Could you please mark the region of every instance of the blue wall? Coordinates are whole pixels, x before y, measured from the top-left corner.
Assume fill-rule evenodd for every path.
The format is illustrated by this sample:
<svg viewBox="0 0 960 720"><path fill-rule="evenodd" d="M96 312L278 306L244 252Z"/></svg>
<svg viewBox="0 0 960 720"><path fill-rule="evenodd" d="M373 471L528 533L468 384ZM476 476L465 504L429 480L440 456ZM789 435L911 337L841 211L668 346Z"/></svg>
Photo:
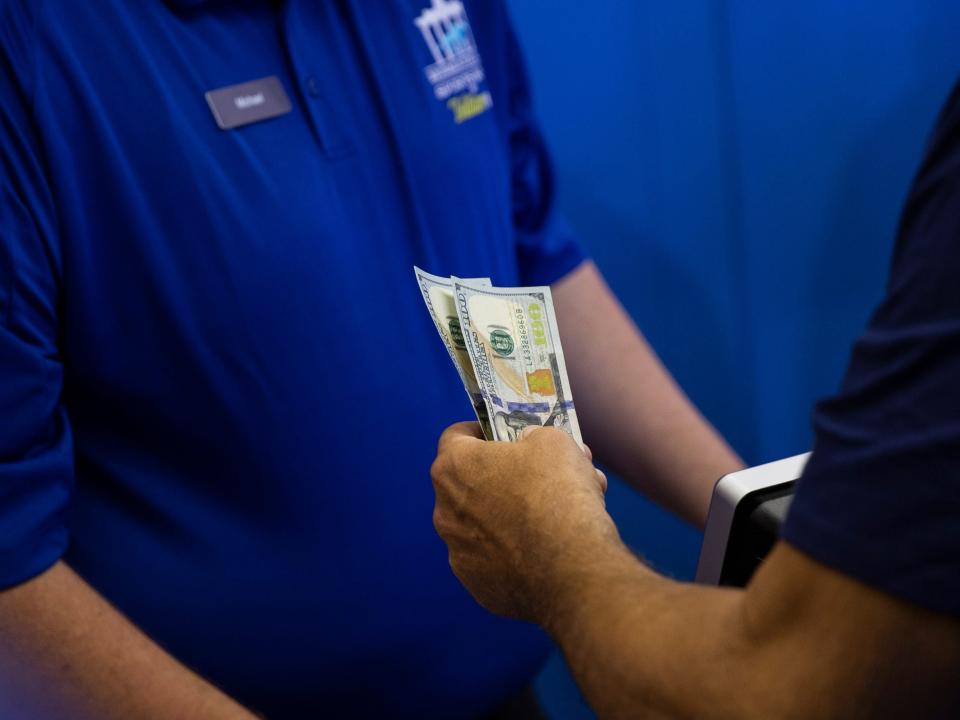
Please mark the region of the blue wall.
<svg viewBox="0 0 960 720"><path fill-rule="evenodd" d="M814 0L795 3L702 0L698 2L511 0L514 19L529 62L543 125L553 149L561 185L561 203L621 299L691 396L751 464L806 450L810 442L809 413L814 401L838 386L850 346L882 292L898 213L936 112L960 69L960 4L954 0ZM629 543L664 571L683 578L692 576L701 537L622 487L614 487L609 504ZM538 683L547 709L556 718L591 717L557 659Z"/></svg>

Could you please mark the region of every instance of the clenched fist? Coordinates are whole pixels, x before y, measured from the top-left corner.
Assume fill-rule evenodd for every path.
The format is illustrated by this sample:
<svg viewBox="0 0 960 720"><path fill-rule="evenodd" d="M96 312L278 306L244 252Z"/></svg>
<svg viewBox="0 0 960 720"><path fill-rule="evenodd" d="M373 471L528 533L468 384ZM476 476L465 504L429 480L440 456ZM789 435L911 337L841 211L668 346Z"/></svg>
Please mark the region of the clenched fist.
<svg viewBox="0 0 960 720"><path fill-rule="evenodd" d="M448 546L451 569L481 605L498 614L545 624L551 611L551 598L579 578L575 569L589 562L591 554L613 544L621 546L615 527L605 508L606 477L592 465L589 450L580 448L566 433L550 428L527 428L517 443L485 442L477 423L459 423L448 428L439 439L438 454L431 471L436 497L434 525Z"/></svg>

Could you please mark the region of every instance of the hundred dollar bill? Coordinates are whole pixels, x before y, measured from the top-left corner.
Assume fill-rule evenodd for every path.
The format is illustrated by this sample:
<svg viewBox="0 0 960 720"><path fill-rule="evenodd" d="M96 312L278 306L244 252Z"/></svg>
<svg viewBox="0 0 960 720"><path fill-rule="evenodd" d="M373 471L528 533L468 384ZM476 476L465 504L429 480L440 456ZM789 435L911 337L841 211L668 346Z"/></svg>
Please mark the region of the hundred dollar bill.
<svg viewBox="0 0 960 720"><path fill-rule="evenodd" d="M581 445L582 438L569 384L549 287L504 288L484 286L475 282L453 277L453 281L458 315L480 390L487 407L494 439L515 442L526 425L553 426L566 431Z"/></svg>
<svg viewBox="0 0 960 720"><path fill-rule="evenodd" d="M486 405L483 399L466 346L455 304L451 279L430 274L414 266L416 278L426 305L439 334L461 379L473 406L485 437L490 441L494 437L490 423ZM488 286L492 283L489 278L475 278L470 281L477 286Z"/></svg>

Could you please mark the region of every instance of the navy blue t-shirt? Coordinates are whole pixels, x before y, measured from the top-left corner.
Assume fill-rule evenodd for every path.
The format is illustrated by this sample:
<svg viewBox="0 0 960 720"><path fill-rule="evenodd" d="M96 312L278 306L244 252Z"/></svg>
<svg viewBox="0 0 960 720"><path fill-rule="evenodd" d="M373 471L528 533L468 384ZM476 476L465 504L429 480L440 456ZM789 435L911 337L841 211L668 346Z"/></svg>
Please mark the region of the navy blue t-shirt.
<svg viewBox="0 0 960 720"><path fill-rule="evenodd" d="M911 603L960 617L960 85L942 113L902 216L887 294L856 346L840 394L819 404L814 417L816 436L814 451L799 486L782 534L785 540L816 560Z"/></svg>
<svg viewBox="0 0 960 720"><path fill-rule="evenodd" d="M72 567L175 656L268 717L467 717L484 712L528 683L549 649L543 635L530 626L493 617L475 604L449 570L445 548L432 529L429 468L442 427L472 410L422 302L412 271L414 263L435 273L492 277L498 284L551 283L581 263L582 252L555 212L550 167L532 111L522 62L502 2L435 0L95 0L0 0L0 588L26 581L64 556ZM286 115L228 130L219 129L205 97L208 91L269 76L278 76L293 107Z"/></svg>

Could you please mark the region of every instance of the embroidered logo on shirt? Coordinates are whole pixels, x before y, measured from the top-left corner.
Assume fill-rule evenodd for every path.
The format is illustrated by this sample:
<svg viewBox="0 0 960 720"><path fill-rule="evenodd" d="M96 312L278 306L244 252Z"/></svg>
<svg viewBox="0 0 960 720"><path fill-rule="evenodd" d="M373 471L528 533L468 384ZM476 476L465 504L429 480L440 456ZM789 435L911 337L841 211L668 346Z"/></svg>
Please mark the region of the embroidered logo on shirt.
<svg viewBox="0 0 960 720"><path fill-rule="evenodd" d="M421 12L414 23L421 32L435 62L423 69L433 88L437 99L444 102L451 111L456 123L462 123L481 114L492 107L492 97L488 91L481 91L481 85L485 79L485 74L463 3L459 0L432 0L432 5Z"/></svg>

